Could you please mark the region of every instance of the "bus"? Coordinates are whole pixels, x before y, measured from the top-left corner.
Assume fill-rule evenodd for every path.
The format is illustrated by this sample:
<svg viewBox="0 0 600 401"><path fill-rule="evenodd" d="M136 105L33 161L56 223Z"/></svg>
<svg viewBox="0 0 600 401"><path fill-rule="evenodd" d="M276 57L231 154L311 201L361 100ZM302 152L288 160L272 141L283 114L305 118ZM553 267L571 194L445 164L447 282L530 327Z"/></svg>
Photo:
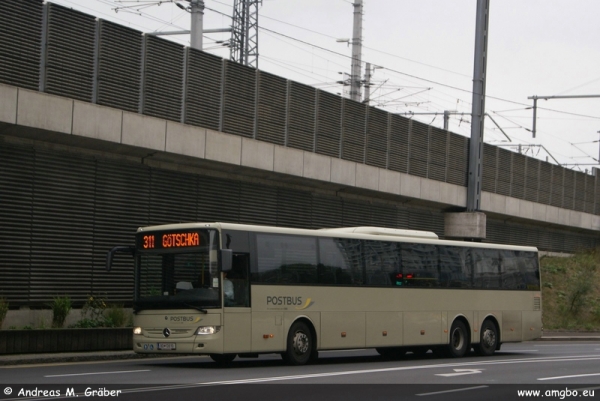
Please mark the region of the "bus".
<svg viewBox="0 0 600 401"><path fill-rule="evenodd" d="M260 354L277 353L291 365L302 365L315 360L320 350L373 349L386 358L397 357L409 352L421 354L431 351L450 357L461 357L473 349L478 355L491 356L504 343L533 340L541 337L542 325L539 262L537 249L532 247L499 245L486 243L440 240L436 233L375 227L351 227L315 230L222 223L185 223L138 228L134 247L114 247L107 255L107 270L111 267L116 252L130 252L135 260L133 309L134 313L133 348L136 353L183 354L209 355L216 363L227 364L237 357L256 357Z"/></svg>

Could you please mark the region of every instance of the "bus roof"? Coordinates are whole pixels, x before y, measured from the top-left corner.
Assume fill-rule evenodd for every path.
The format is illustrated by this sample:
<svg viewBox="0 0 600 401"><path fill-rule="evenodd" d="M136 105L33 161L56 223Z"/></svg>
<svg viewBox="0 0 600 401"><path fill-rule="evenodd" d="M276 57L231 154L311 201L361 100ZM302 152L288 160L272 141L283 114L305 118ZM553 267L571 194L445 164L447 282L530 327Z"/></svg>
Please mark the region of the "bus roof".
<svg viewBox="0 0 600 401"><path fill-rule="evenodd" d="M211 223L182 223L150 226L138 228L138 232L179 230L184 229L212 229L285 234L308 235L323 237L351 238L380 241L385 240L396 242L405 242L457 246L465 246L479 248L490 248L521 251L537 252L537 247L497 244L493 243L471 242L455 240L442 240L433 232L413 230L394 229L379 227L355 227L316 229L291 228L259 225L213 222Z"/></svg>
<svg viewBox="0 0 600 401"><path fill-rule="evenodd" d="M440 239L434 232L412 230L387 228L368 226L361 226L359 227L329 228L322 229L319 231L326 231L334 233L355 233L375 235L382 235L404 237L435 239Z"/></svg>

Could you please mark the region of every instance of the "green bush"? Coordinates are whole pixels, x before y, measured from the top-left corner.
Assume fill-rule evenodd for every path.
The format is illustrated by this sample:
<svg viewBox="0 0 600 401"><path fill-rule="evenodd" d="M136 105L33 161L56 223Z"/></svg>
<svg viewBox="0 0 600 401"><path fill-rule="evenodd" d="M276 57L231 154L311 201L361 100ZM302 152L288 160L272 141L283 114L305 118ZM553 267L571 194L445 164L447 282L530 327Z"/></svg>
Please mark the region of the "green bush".
<svg viewBox="0 0 600 401"><path fill-rule="evenodd" d="M104 298L97 296L89 296L82 308L81 313L82 319L70 327L78 328L88 328L111 327L124 327L129 323L130 318L124 309L122 305L107 305L107 304Z"/></svg>
<svg viewBox="0 0 600 401"><path fill-rule="evenodd" d="M67 296L61 297L53 297L53 301L51 304L51 308L53 313L52 326L54 328L62 328L64 325L66 319L72 308L71 298Z"/></svg>
<svg viewBox="0 0 600 401"><path fill-rule="evenodd" d="M101 322L104 322L104 312L107 307L106 303L103 297L99 297L89 296L82 308L81 313L82 319L88 319L91 321L96 322L96 324L101 323L98 327L102 326Z"/></svg>
<svg viewBox="0 0 600 401"><path fill-rule="evenodd" d="M105 310L106 327L125 327L128 323L129 317L125 310L124 311L123 305L112 305Z"/></svg>
<svg viewBox="0 0 600 401"><path fill-rule="evenodd" d="M589 304L589 295L592 290L592 283L587 276L579 272L574 278L570 284L570 292L568 298L569 307L569 311L575 316L579 315L585 307L586 308Z"/></svg>
<svg viewBox="0 0 600 401"><path fill-rule="evenodd" d="M543 313L544 327L548 329L577 330L600 330L600 324L600 273L600 249L577 252L572 257L564 258L556 258L548 257L541 259L542 268L543 296Z"/></svg>
<svg viewBox="0 0 600 401"><path fill-rule="evenodd" d="M9 308L9 304L6 300L5 298L0 298L0 329L7 314Z"/></svg>

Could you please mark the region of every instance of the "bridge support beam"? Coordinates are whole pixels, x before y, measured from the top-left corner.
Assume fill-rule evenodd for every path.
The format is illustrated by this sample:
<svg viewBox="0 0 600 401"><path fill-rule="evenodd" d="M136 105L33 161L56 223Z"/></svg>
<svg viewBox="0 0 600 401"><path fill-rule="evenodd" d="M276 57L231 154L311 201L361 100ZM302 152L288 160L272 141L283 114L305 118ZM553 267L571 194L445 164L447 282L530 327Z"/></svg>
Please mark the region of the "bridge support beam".
<svg viewBox="0 0 600 401"><path fill-rule="evenodd" d="M482 240L486 238L486 215L481 212L463 212L459 213L445 213L445 229L444 236L450 238L472 240Z"/></svg>

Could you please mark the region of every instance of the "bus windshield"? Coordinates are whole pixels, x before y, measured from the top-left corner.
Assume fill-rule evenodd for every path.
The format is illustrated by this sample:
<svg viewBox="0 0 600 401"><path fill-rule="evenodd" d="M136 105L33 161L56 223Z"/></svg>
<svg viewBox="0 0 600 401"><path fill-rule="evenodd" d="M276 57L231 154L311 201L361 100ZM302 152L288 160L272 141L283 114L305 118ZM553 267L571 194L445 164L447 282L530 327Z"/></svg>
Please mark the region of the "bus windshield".
<svg viewBox="0 0 600 401"><path fill-rule="evenodd" d="M134 311L145 309L197 309L202 311L206 308L213 308L220 307L220 281L218 272L217 253L217 241L218 235L216 231L198 231L191 233L145 233L139 234L136 282L137 289L134 304ZM151 243L152 247L144 249L144 243ZM143 239L150 236L153 243Z"/></svg>

